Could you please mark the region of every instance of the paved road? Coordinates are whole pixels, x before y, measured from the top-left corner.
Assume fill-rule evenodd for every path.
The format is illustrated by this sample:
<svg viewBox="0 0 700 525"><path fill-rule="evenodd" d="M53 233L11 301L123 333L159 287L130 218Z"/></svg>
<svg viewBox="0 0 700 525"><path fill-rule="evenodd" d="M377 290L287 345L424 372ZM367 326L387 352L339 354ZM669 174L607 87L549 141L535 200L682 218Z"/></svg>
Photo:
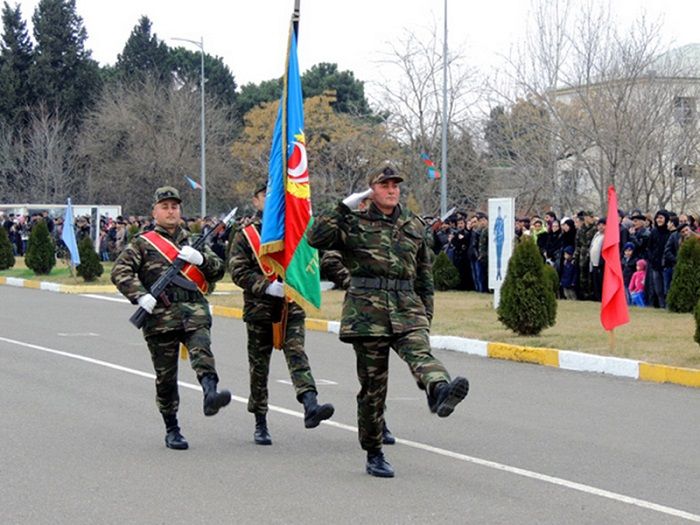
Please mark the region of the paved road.
<svg viewBox="0 0 700 525"><path fill-rule="evenodd" d="M303 428L300 406L294 398L281 354L272 359L270 424L274 446L261 448L252 443L253 417L244 410L247 385L244 324L237 320L216 318L212 338L223 385L233 388L235 402L213 419L201 415L201 395L190 367L181 368L181 425L191 447L188 452L171 451L164 448L162 424L155 409L150 360L139 332L126 322L134 308L126 303L2 286L0 296L0 524L301 523L351 523L602 524L654 524L700 522L700 390L654 384L475 357L444 351L435 352L453 374L467 374L473 386L469 397L449 419L434 418L404 365L393 355L387 418L400 443L385 450L397 473L395 480L374 479L364 473L364 456L356 441L354 396L357 390L352 351L332 334L308 332L307 345L322 400L335 403L336 414L331 422L311 431Z"/></svg>

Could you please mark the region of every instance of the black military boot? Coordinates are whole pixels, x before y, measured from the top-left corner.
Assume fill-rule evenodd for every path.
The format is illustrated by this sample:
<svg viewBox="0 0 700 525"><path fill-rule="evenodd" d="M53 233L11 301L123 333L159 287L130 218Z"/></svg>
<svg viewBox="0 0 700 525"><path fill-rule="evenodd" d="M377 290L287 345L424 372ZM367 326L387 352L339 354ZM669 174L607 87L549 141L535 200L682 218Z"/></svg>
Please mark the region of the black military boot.
<svg viewBox="0 0 700 525"><path fill-rule="evenodd" d="M255 414L255 418L256 422L254 436L254 442L259 445L272 445L271 436L267 427L266 414Z"/></svg>
<svg viewBox="0 0 700 525"><path fill-rule="evenodd" d="M453 412L455 408L466 396L469 390L469 383L467 379L463 377L457 377L449 383L442 381L434 385L431 392L428 397L428 401L431 412L436 413L440 417L447 417Z"/></svg>
<svg viewBox="0 0 700 525"><path fill-rule="evenodd" d="M166 427L165 443L167 448L178 450L183 450L188 449L188 443L181 433L178 424L177 418L175 414L162 414Z"/></svg>
<svg viewBox="0 0 700 525"><path fill-rule="evenodd" d="M386 460L380 448L379 450L369 451L367 453L366 472L372 476L386 478L393 478L395 473L393 468Z"/></svg>
<svg viewBox="0 0 700 525"><path fill-rule="evenodd" d="M306 428L314 428L318 426L321 421L328 419L334 414L334 408L332 404L327 404L319 405L317 401L317 393L313 391L308 391L303 393L300 400L303 404L305 412L304 415L304 423Z"/></svg>
<svg viewBox="0 0 700 525"><path fill-rule="evenodd" d="M384 422L382 432L382 443L385 445L391 445L395 444L396 440L392 433L388 428L386 424L386 422Z"/></svg>
<svg viewBox="0 0 700 525"><path fill-rule="evenodd" d="M205 374L200 380L203 390L204 395L203 408L205 416L212 416L218 413L219 409L229 404L231 397L231 393L227 390L223 390L218 393L216 389L218 381L217 377L213 374Z"/></svg>

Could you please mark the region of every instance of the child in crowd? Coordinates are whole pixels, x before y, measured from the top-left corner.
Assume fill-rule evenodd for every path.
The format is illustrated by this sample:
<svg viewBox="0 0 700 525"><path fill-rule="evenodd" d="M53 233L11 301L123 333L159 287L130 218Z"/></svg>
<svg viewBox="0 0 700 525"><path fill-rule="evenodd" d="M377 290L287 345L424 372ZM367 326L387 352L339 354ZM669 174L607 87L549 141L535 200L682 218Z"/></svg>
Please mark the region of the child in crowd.
<svg viewBox="0 0 700 525"><path fill-rule="evenodd" d="M629 286L632 276L636 272L637 258L633 256L635 247L632 242L627 242L624 246L623 256L621 260L622 271L625 288L625 293L628 305L632 305L631 294L629 288Z"/></svg>
<svg viewBox="0 0 700 525"><path fill-rule="evenodd" d="M577 298L576 290L578 279L578 267L574 263L573 258L574 250L574 246L566 246L563 251L563 262L561 268L560 284L563 292L564 298L570 300L576 300Z"/></svg>
<svg viewBox="0 0 700 525"><path fill-rule="evenodd" d="M632 304L636 306L643 307L645 306L644 297L644 288L647 262L643 259L639 259L636 264L637 271L632 276L628 288L631 295Z"/></svg>

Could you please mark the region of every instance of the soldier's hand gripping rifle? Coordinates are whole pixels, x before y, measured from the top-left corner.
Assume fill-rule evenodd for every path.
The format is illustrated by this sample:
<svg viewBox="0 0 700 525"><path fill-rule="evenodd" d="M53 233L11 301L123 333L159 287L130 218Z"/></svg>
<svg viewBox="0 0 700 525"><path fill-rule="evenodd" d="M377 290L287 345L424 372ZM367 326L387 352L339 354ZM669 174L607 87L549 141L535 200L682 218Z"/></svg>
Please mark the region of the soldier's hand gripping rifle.
<svg viewBox="0 0 700 525"><path fill-rule="evenodd" d="M166 272L162 274L152 286L149 292L153 297L158 298L164 292L166 288L180 272L186 261L176 257ZM195 250L201 251L208 239L214 235L223 231L234 218L237 211L237 206L214 228L210 230L204 235L200 235L192 245ZM149 314L144 308L139 307L129 320L136 328L142 328Z"/></svg>

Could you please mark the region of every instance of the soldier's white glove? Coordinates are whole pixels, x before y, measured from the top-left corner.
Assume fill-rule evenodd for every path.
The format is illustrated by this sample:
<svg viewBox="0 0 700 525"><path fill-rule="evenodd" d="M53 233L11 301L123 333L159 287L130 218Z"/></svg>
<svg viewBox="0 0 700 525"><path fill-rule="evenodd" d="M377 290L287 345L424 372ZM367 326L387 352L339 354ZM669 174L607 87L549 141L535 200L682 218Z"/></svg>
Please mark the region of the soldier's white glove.
<svg viewBox="0 0 700 525"><path fill-rule="evenodd" d="M157 301L150 293L148 293L138 298L138 305L145 310L150 314L151 314L153 310L156 305Z"/></svg>
<svg viewBox="0 0 700 525"><path fill-rule="evenodd" d="M365 199L371 196L373 191L371 188L370 188L365 191L351 194L342 201L346 206L352 210L357 209L360 203Z"/></svg>
<svg viewBox="0 0 700 525"><path fill-rule="evenodd" d="M180 252L177 257L193 265L198 266L202 264L204 260L203 255L199 251L195 249L190 246L183 246L180 250Z"/></svg>
<svg viewBox="0 0 700 525"><path fill-rule="evenodd" d="M285 296L284 289L284 284L279 281L274 281L266 288L265 293L274 297L282 298Z"/></svg>

